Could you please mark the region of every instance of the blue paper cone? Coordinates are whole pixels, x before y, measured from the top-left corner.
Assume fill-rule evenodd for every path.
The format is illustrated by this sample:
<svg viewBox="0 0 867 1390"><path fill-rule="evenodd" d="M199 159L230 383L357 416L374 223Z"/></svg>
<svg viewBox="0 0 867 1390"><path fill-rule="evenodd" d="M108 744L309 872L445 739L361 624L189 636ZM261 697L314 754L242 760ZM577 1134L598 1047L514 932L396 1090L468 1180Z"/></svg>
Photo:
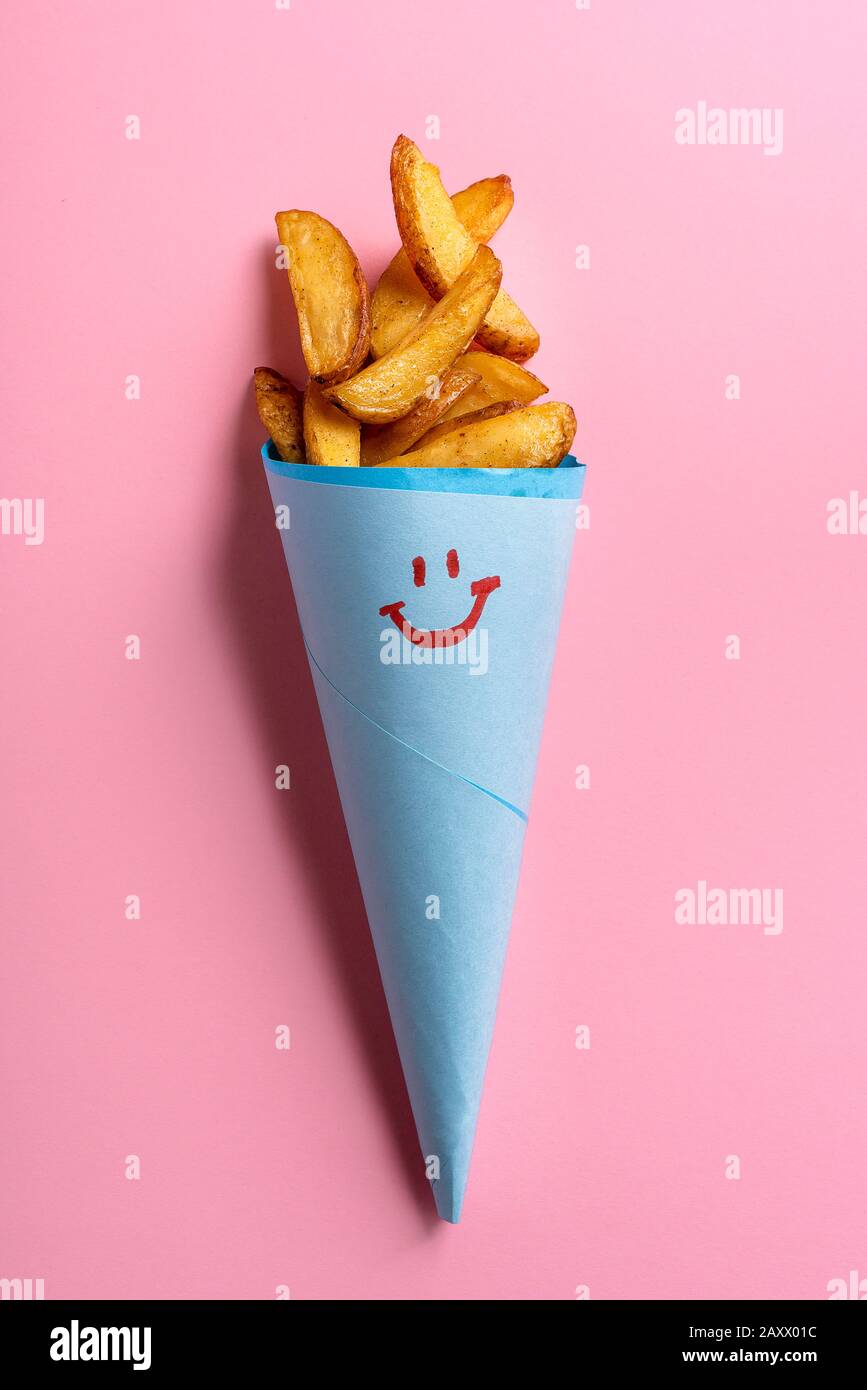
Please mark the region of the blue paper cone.
<svg viewBox="0 0 867 1390"><path fill-rule="evenodd" d="M456 1223L460 1216L499 992L549 679L585 469L570 456L556 469L510 470L351 469L284 464L267 445L262 452L330 751L425 1163L441 1218Z"/></svg>

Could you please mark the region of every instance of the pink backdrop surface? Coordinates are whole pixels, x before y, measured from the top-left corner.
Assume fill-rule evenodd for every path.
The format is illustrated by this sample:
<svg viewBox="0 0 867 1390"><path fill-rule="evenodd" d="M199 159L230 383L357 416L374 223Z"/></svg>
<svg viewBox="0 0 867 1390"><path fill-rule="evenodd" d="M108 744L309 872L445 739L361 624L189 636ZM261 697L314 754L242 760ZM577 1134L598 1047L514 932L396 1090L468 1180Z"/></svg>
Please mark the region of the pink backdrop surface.
<svg viewBox="0 0 867 1390"><path fill-rule="evenodd" d="M438 1299L709 1298L827 1298L828 1281L866 1271L864 622L867 536L829 533L827 503L867 487L864 459L865 202L863 188L863 5L741 0L724 5L437 0L437 4L319 0L25 5L4 7L7 214L3 221L3 496L45 500L43 544L2 534L3 905L0 1277L44 1278L46 1297L212 1298ZM517 206L496 241L509 287L543 331L537 371L577 410L591 524L577 539L464 1222L447 1228L433 1216L257 448L249 375L257 362L299 368L285 278L273 268L275 208L315 207L346 231L373 282L397 245L387 174L390 144L404 129L457 187L486 174L511 173ZM783 151L675 143L675 111L700 103L784 110ZM675 894L699 884L783 891L784 929L676 923ZM277 763L291 766L291 791L274 789ZM141 920L125 919L127 895L141 895ZM291 1027L291 1050L274 1048L278 1025ZM128 635L141 637L141 660L125 659Z"/></svg>

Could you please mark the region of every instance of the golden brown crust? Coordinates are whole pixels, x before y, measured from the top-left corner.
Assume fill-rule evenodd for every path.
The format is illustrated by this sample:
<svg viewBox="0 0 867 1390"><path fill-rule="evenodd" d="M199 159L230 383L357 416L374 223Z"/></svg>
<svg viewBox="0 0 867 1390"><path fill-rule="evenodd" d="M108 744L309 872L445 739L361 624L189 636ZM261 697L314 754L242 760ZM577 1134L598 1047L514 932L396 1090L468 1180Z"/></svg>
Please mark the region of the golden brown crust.
<svg viewBox="0 0 867 1390"><path fill-rule="evenodd" d="M403 467L486 468L554 467L568 452L574 437L576 426L574 413L570 406L556 401L521 408L500 416L465 425L459 421L459 427L430 444L403 455L400 462Z"/></svg>
<svg viewBox="0 0 867 1390"><path fill-rule="evenodd" d="M277 213L275 218L281 245L286 248L288 277L297 313L303 354L311 377L321 385L343 381L360 369L368 356L370 339L370 297L367 283L355 253L339 229L316 213L294 209Z"/></svg>
<svg viewBox="0 0 867 1390"><path fill-rule="evenodd" d="M494 402L451 418L445 418L433 427L418 440L417 449L424 448L457 429L462 429L469 425L500 416L522 408L522 403L516 400Z"/></svg>
<svg viewBox="0 0 867 1390"><path fill-rule="evenodd" d="M507 358L485 351L470 349L461 360L462 365L481 376L481 384L453 407L451 414L455 415L500 400L516 400L523 405L530 404L549 391L547 385L525 367Z"/></svg>
<svg viewBox="0 0 867 1390"><path fill-rule="evenodd" d="M285 462L296 463L305 462L301 393L281 374L269 368L258 367L254 369L254 384L257 408L261 422L268 432L280 456Z"/></svg>
<svg viewBox="0 0 867 1390"><path fill-rule="evenodd" d="M395 140L391 160L391 180L396 219L404 249L420 282L434 299L440 299L463 271L471 258L476 244L461 221L443 185L437 167L425 160L415 143L402 135ZM517 361L525 361L537 351L540 340L537 331L509 295L501 289L478 332L479 341L490 350Z"/></svg>
<svg viewBox="0 0 867 1390"><path fill-rule="evenodd" d="M371 308L371 353L374 358L379 357L402 340L419 322L432 305L432 298L418 279L402 246L383 273L373 293ZM506 218L514 202L510 179L505 175L480 180L453 195L452 202L463 224L476 243L486 243Z"/></svg>
<svg viewBox="0 0 867 1390"><path fill-rule="evenodd" d="M308 464L337 467L348 466L358 466L360 462L360 424L337 409L326 399L320 386L311 379L305 391L303 411L305 444Z"/></svg>
<svg viewBox="0 0 867 1390"><path fill-rule="evenodd" d="M477 374L465 369L458 364L446 373L434 394L425 394L415 407L405 416L387 425L366 427L361 441L361 464L369 466L394 459L413 447L480 378Z"/></svg>
<svg viewBox="0 0 867 1390"><path fill-rule="evenodd" d="M409 413L435 381L440 380L473 339L498 290L502 272L500 262L487 246L479 246L470 264L443 299L432 307L415 329L400 343L348 381L326 388L326 397L359 420L369 424L386 424Z"/></svg>

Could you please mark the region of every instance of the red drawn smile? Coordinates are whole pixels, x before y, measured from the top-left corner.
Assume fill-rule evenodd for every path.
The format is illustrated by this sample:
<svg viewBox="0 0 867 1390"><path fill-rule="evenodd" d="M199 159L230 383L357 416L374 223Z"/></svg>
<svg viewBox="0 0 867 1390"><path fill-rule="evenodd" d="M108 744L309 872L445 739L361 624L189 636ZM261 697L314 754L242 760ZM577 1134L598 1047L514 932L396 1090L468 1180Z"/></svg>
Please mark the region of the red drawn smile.
<svg viewBox="0 0 867 1390"><path fill-rule="evenodd" d="M406 600L397 601L379 608L380 616L389 617L407 641L416 646L433 647L451 647L463 642L479 622L489 595L500 586L500 578L495 575L471 582L470 590L474 600L470 611L462 623L443 629L417 629L401 614ZM419 556L412 561L414 583L416 587L424 587L426 570L424 558ZM446 557L447 572L452 579L459 575L459 563L457 553L453 548Z"/></svg>

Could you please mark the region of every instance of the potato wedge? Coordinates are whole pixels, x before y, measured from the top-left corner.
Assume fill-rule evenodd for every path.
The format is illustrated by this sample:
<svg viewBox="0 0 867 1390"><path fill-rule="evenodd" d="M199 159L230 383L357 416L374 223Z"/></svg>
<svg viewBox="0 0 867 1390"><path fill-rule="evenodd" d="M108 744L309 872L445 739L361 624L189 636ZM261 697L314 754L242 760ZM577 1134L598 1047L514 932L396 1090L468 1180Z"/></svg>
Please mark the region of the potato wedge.
<svg viewBox="0 0 867 1390"><path fill-rule="evenodd" d="M443 419L418 440L417 449L425 448L434 442L457 429L461 429L484 420L491 419L521 408L522 404L519 400L494 402L456 417Z"/></svg>
<svg viewBox="0 0 867 1390"><path fill-rule="evenodd" d="M367 359L370 339L370 304L367 284L355 254L339 230L318 214L297 210L276 213L279 241L287 250L289 282L297 312L303 355L311 376L320 385L342 381L356 373Z"/></svg>
<svg viewBox="0 0 867 1390"><path fill-rule="evenodd" d="M284 462L296 463L305 461L302 412L302 397L295 387L279 373L269 368L257 367L254 371L254 384L257 408L260 419Z"/></svg>
<svg viewBox="0 0 867 1390"><path fill-rule="evenodd" d="M392 151L391 176L395 212L403 246L418 278L434 299L441 299L472 258L477 245L460 219L442 183L438 168L426 161L415 143L401 135L396 141ZM539 348L539 335L515 302L501 289L478 333L479 341L490 350L517 361L527 360Z"/></svg>
<svg viewBox="0 0 867 1390"><path fill-rule="evenodd" d="M371 352L374 359L381 356L410 332L432 306L433 301L415 274L402 247L380 277L373 295L371 307ZM480 180L453 195L452 202L460 219L476 243L486 243L506 218L514 202L514 196L508 176L503 175Z"/></svg>
<svg viewBox="0 0 867 1390"><path fill-rule="evenodd" d="M425 394L410 413L388 425L368 427L361 440L361 464L368 466L394 459L415 445L465 392L480 381L479 376L457 365L446 373L441 382L435 382L433 391Z"/></svg>
<svg viewBox="0 0 867 1390"><path fill-rule="evenodd" d="M472 386L446 414L443 419L454 419L464 414L476 411L494 402L489 389L480 377L478 384Z"/></svg>
<svg viewBox="0 0 867 1390"><path fill-rule="evenodd" d="M458 468L508 468L556 466L568 452L575 434L576 424L574 413L568 405L556 402L524 407L498 417L467 425L452 431L431 444L401 455L400 467Z"/></svg>
<svg viewBox="0 0 867 1390"><path fill-rule="evenodd" d="M548 392L547 385L524 367L508 359L488 352L470 349L460 361L461 365L479 375L481 379L480 383L465 394L450 410L445 418L450 419L497 401L514 400L525 406Z"/></svg>
<svg viewBox="0 0 867 1390"><path fill-rule="evenodd" d="M434 302L416 276L402 247L382 274L373 293L371 308L371 353L374 359L381 357L410 333L430 310Z"/></svg>
<svg viewBox="0 0 867 1390"><path fill-rule="evenodd" d="M514 205L514 196L509 175L500 175L479 180L452 195L452 203L459 218L475 242L486 244L503 223Z"/></svg>
<svg viewBox="0 0 867 1390"><path fill-rule="evenodd" d="M471 387L443 417L444 421L454 419L499 401L517 401L519 405L526 405L547 392L548 388L540 379L515 362L486 351L470 349L461 360L462 364L470 365L480 378L479 383Z"/></svg>
<svg viewBox="0 0 867 1390"><path fill-rule="evenodd" d="M502 273L500 262L490 249L484 245L478 247L470 263L445 296L429 310L424 319L399 344L344 383L328 387L325 394L355 418L370 424L386 424L409 413L435 381L440 380L473 339L498 290Z"/></svg>
<svg viewBox="0 0 867 1390"><path fill-rule="evenodd" d="M327 401L317 383L310 381L305 391L303 416L304 424L304 437L308 463L329 466L358 466L360 462L360 425Z"/></svg>

